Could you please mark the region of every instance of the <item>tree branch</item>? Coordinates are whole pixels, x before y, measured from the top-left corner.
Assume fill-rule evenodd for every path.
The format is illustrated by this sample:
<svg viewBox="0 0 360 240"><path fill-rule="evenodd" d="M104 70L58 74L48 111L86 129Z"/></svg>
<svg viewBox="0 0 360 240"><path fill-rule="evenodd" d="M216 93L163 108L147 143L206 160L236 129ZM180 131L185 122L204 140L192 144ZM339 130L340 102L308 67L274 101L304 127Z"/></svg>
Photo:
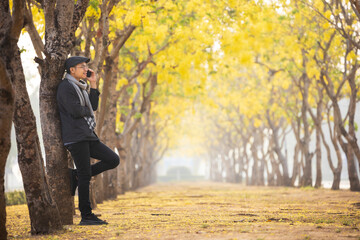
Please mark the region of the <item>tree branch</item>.
<svg viewBox="0 0 360 240"><path fill-rule="evenodd" d="M86 12L89 2L89 0L78 0L74 8L72 25L71 26L71 36L72 38L75 34L75 30L76 31Z"/></svg>
<svg viewBox="0 0 360 240"><path fill-rule="evenodd" d="M1 25L0 30L0 46L1 46L7 42L9 40L8 37L11 30L12 19L11 18L9 6L9 2L7 1L0 1L0 21Z"/></svg>
<svg viewBox="0 0 360 240"><path fill-rule="evenodd" d="M112 50L110 54L110 57L114 60L119 57L119 52L120 50L123 46L132 33L134 31L136 27L132 25L131 25L127 27L122 35L121 34L120 40L117 44Z"/></svg>
<svg viewBox="0 0 360 240"><path fill-rule="evenodd" d="M43 59L42 53L44 52L44 44L34 24L31 9L31 0L28 0L27 3L25 10L25 28L29 35L33 44L36 54L38 58Z"/></svg>
<svg viewBox="0 0 360 240"><path fill-rule="evenodd" d="M24 25L24 18L25 4L24 0L13 0L13 12L12 17L13 21L10 35L11 39L15 39L16 41L17 42L19 38L21 31Z"/></svg>

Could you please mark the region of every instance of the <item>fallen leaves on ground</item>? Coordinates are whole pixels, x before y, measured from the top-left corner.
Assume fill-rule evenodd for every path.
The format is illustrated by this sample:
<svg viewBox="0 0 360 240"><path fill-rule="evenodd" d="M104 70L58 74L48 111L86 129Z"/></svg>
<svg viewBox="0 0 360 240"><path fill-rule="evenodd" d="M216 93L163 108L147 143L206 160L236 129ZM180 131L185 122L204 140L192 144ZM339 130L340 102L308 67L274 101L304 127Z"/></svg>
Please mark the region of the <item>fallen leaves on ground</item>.
<svg viewBox="0 0 360 240"><path fill-rule="evenodd" d="M323 189L272 187L248 187L238 184L204 182L200 183L177 183L157 184L118 196L116 200L107 201L99 206L94 212L109 222L107 226L83 226L75 225L80 222L79 211L74 217L74 225L65 225L63 230L50 235L30 236L30 222L26 205L11 206L7 207L7 228L10 239L99 239L327 239L360 239L360 193L345 190L335 191Z"/></svg>

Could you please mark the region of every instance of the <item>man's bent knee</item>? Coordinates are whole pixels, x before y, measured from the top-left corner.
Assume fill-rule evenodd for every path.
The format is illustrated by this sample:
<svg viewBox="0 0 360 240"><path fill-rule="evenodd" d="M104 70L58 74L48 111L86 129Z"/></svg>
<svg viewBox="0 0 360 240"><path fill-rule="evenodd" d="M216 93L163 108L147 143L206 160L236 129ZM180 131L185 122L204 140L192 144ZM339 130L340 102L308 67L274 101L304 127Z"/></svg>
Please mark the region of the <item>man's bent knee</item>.
<svg viewBox="0 0 360 240"><path fill-rule="evenodd" d="M112 161L111 168L111 169L115 168L119 165L120 161L120 159L118 155L115 155Z"/></svg>

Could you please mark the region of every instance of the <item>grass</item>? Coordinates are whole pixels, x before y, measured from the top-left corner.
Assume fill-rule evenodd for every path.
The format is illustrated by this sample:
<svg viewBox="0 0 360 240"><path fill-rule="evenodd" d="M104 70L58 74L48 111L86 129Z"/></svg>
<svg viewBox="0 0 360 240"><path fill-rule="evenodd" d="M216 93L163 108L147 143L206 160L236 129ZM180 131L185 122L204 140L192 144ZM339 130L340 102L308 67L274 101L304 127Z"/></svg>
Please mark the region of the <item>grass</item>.
<svg viewBox="0 0 360 240"><path fill-rule="evenodd" d="M312 239L360 239L360 209L358 203L360 199L360 193L347 191L334 191L322 189L305 189L274 187L247 187L235 184L215 183L204 182L202 183L182 183L158 184L119 196L114 200L99 204L98 209L93 211L97 214L101 214L101 218L106 220L111 224L104 226L84 226L74 225L64 226L64 230L55 233L51 235L35 236L29 235L30 223L26 205L7 206L7 226L9 239L149 239ZM77 224L80 220L78 210L73 220Z"/></svg>
<svg viewBox="0 0 360 240"><path fill-rule="evenodd" d="M317 219L313 222L316 224L320 224L322 223L329 224L333 223L336 221L333 219Z"/></svg>
<svg viewBox="0 0 360 240"><path fill-rule="evenodd" d="M5 198L6 204L7 206L16 205L26 204L26 199L25 192L23 191L13 191L11 192L6 192L5 194Z"/></svg>

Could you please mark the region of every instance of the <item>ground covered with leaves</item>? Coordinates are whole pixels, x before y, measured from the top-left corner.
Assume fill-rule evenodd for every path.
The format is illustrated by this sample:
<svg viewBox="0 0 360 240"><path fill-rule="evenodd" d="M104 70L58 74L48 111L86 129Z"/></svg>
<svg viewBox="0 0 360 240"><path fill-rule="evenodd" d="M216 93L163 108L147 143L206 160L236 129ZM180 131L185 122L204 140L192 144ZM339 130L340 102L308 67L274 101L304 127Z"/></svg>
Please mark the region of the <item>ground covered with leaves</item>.
<svg viewBox="0 0 360 240"><path fill-rule="evenodd" d="M178 183L158 184L121 195L115 200L100 204L94 212L110 223L105 226L86 226L72 225L64 226L64 230L49 235L35 236L30 235L30 223L26 205L7 206L7 226L9 239L109 239L257 239L355 239L360 240L360 193L345 190L333 191L324 189L271 187L246 187L242 185L206 182L207 183ZM77 214L74 218L76 225L80 220L78 209Z"/></svg>

